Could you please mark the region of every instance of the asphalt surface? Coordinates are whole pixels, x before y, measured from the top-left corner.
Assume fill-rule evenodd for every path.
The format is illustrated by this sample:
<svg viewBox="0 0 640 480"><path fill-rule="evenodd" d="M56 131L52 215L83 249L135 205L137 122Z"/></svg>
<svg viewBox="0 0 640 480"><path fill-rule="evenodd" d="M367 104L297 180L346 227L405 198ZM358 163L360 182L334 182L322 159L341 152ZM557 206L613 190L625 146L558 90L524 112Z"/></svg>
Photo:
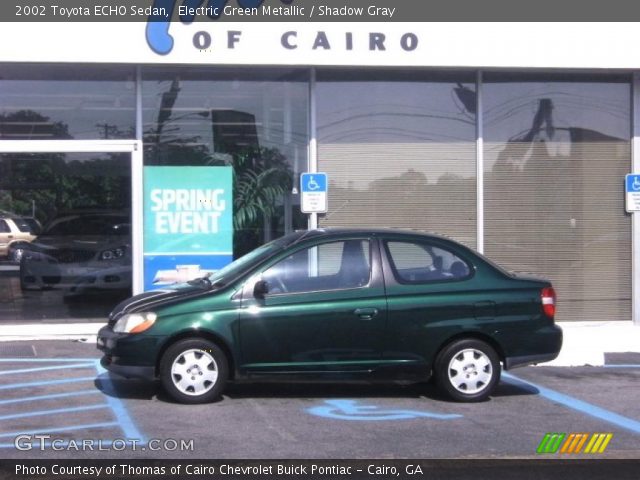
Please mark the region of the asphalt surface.
<svg viewBox="0 0 640 480"><path fill-rule="evenodd" d="M452 403L440 397L431 385L400 386L396 385L257 384L231 385L221 400L207 405L186 406L172 403L157 384L111 377L98 366L99 353L93 344L69 341L0 343L0 459L122 458L187 459L349 459L361 458L394 459L410 458L431 459L579 458L640 459L640 403L637 395L640 378L640 363L636 357L620 355L610 360L618 364L601 367L530 367L513 370L504 376L494 396L489 401L475 404ZM603 454L535 453L546 433L613 434ZM50 437L39 439L34 436L49 433Z"/></svg>

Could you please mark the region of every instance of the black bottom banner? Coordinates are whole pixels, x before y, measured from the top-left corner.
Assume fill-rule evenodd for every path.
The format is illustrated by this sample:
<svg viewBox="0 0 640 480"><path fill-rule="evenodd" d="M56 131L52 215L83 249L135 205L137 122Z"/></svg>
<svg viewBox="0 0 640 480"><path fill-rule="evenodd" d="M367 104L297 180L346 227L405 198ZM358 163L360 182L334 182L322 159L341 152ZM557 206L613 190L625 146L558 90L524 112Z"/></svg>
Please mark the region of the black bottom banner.
<svg viewBox="0 0 640 480"><path fill-rule="evenodd" d="M557 460L553 459L481 459L423 460L186 460L111 460L0 460L0 479L5 480L128 480L133 479L176 480L180 479L199 480L248 479L282 480L291 479L332 480L344 479L355 480L368 480L407 479L416 480L499 479L503 480L554 479L640 479L640 460L596 459Z"/></svg>

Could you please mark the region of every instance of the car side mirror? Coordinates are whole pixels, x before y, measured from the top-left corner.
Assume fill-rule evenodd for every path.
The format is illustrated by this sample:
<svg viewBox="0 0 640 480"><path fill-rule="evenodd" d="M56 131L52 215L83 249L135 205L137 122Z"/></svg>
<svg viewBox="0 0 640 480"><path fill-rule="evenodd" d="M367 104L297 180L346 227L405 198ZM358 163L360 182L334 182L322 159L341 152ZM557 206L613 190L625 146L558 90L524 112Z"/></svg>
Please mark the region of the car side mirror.
<svg viewBox="0 0 640 480"><path fill-rule="evenodd" d="M258 280L254 286L254 292L253 290L254 297L260 299L264 299L265 295L269 293L269 289L268 282L264 280Z"/></svg>

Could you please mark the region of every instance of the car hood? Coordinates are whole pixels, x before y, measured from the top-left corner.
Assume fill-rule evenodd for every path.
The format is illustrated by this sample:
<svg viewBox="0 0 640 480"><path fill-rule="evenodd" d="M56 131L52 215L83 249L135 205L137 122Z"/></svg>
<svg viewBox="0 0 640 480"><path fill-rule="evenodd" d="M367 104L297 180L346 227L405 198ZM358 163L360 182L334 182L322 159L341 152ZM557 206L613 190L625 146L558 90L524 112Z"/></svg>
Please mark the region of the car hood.
<svg viewBox="0 0 640 480"><path fill-rule="evenodd" d="M126 237L114 236L107 237L101 236L85 236L79 237L57 236L50 236L45 235L39 237L30 245L45 252L48 250L59 249L66 249L98 251L112 246L119 246L129 241Z"/></svg>
<svg viewBox="0 0 640 480"><path fill-rule="evenodd" d="M205 295L219 290L223 287L215 287L207 288L197 285L181 285L180 288L156 290L139 294L131 297L119 303L112 311L109 316L109 325L113 325L122 315L132 313L152 310L159 307L177 303L186 299Z"/></svg>

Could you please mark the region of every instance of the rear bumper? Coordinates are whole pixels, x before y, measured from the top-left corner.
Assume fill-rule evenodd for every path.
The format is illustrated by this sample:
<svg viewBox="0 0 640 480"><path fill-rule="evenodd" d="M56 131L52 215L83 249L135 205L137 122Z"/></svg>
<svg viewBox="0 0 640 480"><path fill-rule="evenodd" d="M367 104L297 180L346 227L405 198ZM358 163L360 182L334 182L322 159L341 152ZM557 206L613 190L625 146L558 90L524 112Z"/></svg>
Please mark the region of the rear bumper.
<svg viewBox="0 0 640 480"><path fill-rule="evenodd" d="M557 357L559 352L558 353L531 355L525 356L509 357L505 358L504 366L505 370L509 370L513 368L530 365L541 363L553 360Z"/></svg>
<svg viewBox="0 0 640 480"><path fill-rule="evenodd" d="M504 360L504 369L507 370L518 367L546 362L553 360L559 355L563 341L563 336L562 329L555 324L539 330L535 332L535 337L529 338L536 338L535 350L530 353L526 352L527 354L507 356Z"/></svg>

